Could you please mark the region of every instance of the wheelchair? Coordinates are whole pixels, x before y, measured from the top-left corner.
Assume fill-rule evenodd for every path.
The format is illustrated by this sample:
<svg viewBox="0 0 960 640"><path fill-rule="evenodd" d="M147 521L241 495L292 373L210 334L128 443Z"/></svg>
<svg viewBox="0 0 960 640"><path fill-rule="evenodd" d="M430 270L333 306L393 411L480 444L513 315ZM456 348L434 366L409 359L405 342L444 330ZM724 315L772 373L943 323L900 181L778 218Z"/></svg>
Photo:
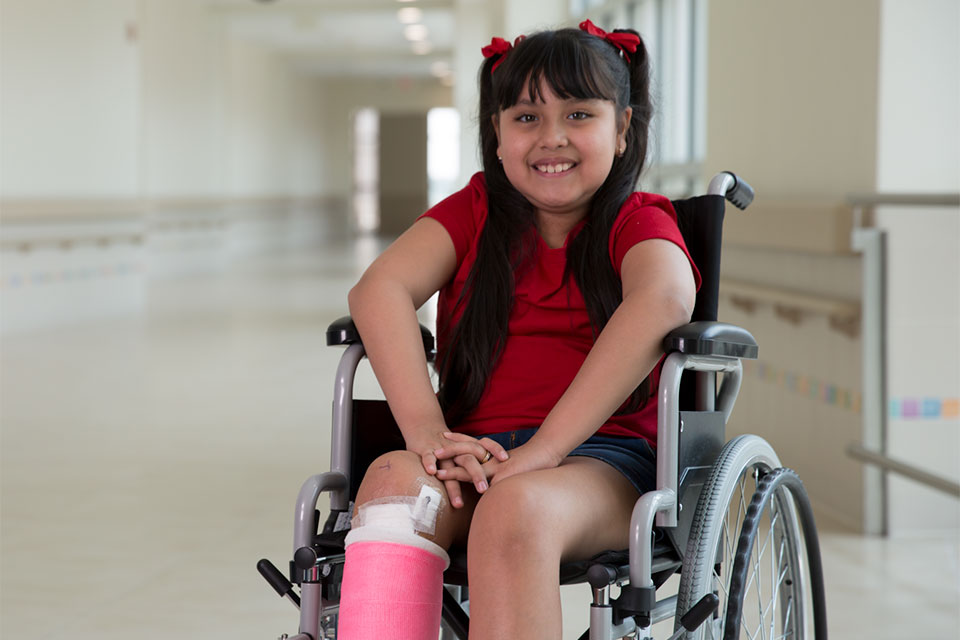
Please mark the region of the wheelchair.
<svg viewBox="0 0 960 640"><path fill-rule="evenodd" d="M711 180L707 195L674 201L680 230L703 279L691 323L672 331L663 342L665 354L658 393L657 488L641 496L635 505L630 526L629 549L611 551L560 566L560 585L588 583L593 593L589 627L580 640L609 640L626 637L649 638L653 624L674 618L671 639L827 638L825 595L819 545L810 502L796 473L782 466L772 447L757 435L742 435L725 442L724 429L740 389L743 358L757 358L758 345L747 330L717 321L720 251L725 200L744 210L753 199L753 189L733 173L723 171ZM258 562L258 570L281 596L288 597L300 610L299 632L288 640L334 639L344 556L343 542L350 525L354 498L366 467L381 454L405 445L384 401L353 399L354 374L364 354L363 343L349 316L329 325L327 344L347 346L336 372L333 408L331 471L310 477L300 489L295 512L293 555L288 577L267 560ZM469 600L465 551L451 550L451 565L444 574L442 637L467 640ZM676 573L680 574L678 593L658 598L657 591ZM330 508L322 527L317 502L321 493L330 493ZM434 337L421 325L423 344L429 360L434 356Z"/></svg>

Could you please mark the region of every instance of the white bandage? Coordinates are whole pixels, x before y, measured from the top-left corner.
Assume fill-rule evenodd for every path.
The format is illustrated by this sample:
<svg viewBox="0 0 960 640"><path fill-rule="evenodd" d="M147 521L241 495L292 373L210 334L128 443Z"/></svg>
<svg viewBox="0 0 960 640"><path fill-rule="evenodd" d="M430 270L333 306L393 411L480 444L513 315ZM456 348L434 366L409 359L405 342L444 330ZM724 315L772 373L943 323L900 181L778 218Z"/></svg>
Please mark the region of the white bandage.
<svg viewBox="0 0 960 640"><path fill-rule="evenodd" d="M360 507L357 515L353 520L352 527L345 540L346 545L361 541L373 541L392 542L422 548L444 559L449 567L449 557L443 548L417 534L434 535L436 527L436 521L440 513L442 496L439 491L427 485L423 485L418 497L402 496L380 498L367 503Z"/></svg>
<svg viewBox="0 0 960 640"><path fill-rule="evenodd" d="M413 526L416 531L433 535L435 532L435 527L438 516L442 498L440 492L427 485L423 485L416 501L413 506L411 513L411 517L413 521Z"/></svg>

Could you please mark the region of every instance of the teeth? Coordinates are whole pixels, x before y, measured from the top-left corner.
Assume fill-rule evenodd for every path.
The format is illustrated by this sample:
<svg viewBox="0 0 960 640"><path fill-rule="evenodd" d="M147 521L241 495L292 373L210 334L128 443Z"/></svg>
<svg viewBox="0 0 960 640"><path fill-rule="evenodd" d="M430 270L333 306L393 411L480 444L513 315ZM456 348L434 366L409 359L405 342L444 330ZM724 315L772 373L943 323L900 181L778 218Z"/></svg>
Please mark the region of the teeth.
<svg viewBox="0 0 960 640"><path fill-rule="evenodd" d="M560 163L562 164L537 166L536 169L541 172L551 174L560 172L565 171L569 169L573 166L573 163Z"/></svg>

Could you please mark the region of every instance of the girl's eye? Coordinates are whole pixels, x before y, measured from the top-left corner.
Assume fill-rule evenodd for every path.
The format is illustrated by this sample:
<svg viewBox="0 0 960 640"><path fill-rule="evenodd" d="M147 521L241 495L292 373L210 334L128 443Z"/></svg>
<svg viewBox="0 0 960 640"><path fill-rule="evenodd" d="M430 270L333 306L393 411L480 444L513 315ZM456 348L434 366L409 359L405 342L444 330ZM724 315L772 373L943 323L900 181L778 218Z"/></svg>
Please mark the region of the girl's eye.
<svg viewBox="0 0 960 640"><path fill-rule="evenodd" d="M522 114L516 117L517 122L525 123L532 122L535 120L535 116L531 114Z"/></svg>
<svg viewBox="0 0 960 640"><path fill-rule="evenodd" d="M569 117L574 120L584 120L589 118L590 114L584 111L579 111L572 113Z"/></svg>

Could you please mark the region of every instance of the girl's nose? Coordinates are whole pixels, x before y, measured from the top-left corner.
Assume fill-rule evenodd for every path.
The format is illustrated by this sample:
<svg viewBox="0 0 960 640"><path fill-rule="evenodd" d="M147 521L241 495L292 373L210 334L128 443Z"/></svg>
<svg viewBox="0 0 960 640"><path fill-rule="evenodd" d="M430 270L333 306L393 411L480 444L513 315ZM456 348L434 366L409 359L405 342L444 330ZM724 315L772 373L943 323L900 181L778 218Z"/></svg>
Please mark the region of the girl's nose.
<svg viewBox="0 0 960 640"><path fill-rule="evenodd" d="M553 149L562 147L566 145L568 141L563 123L549 120L545 120L541 132L541 147L549 149Z"/></svg>

